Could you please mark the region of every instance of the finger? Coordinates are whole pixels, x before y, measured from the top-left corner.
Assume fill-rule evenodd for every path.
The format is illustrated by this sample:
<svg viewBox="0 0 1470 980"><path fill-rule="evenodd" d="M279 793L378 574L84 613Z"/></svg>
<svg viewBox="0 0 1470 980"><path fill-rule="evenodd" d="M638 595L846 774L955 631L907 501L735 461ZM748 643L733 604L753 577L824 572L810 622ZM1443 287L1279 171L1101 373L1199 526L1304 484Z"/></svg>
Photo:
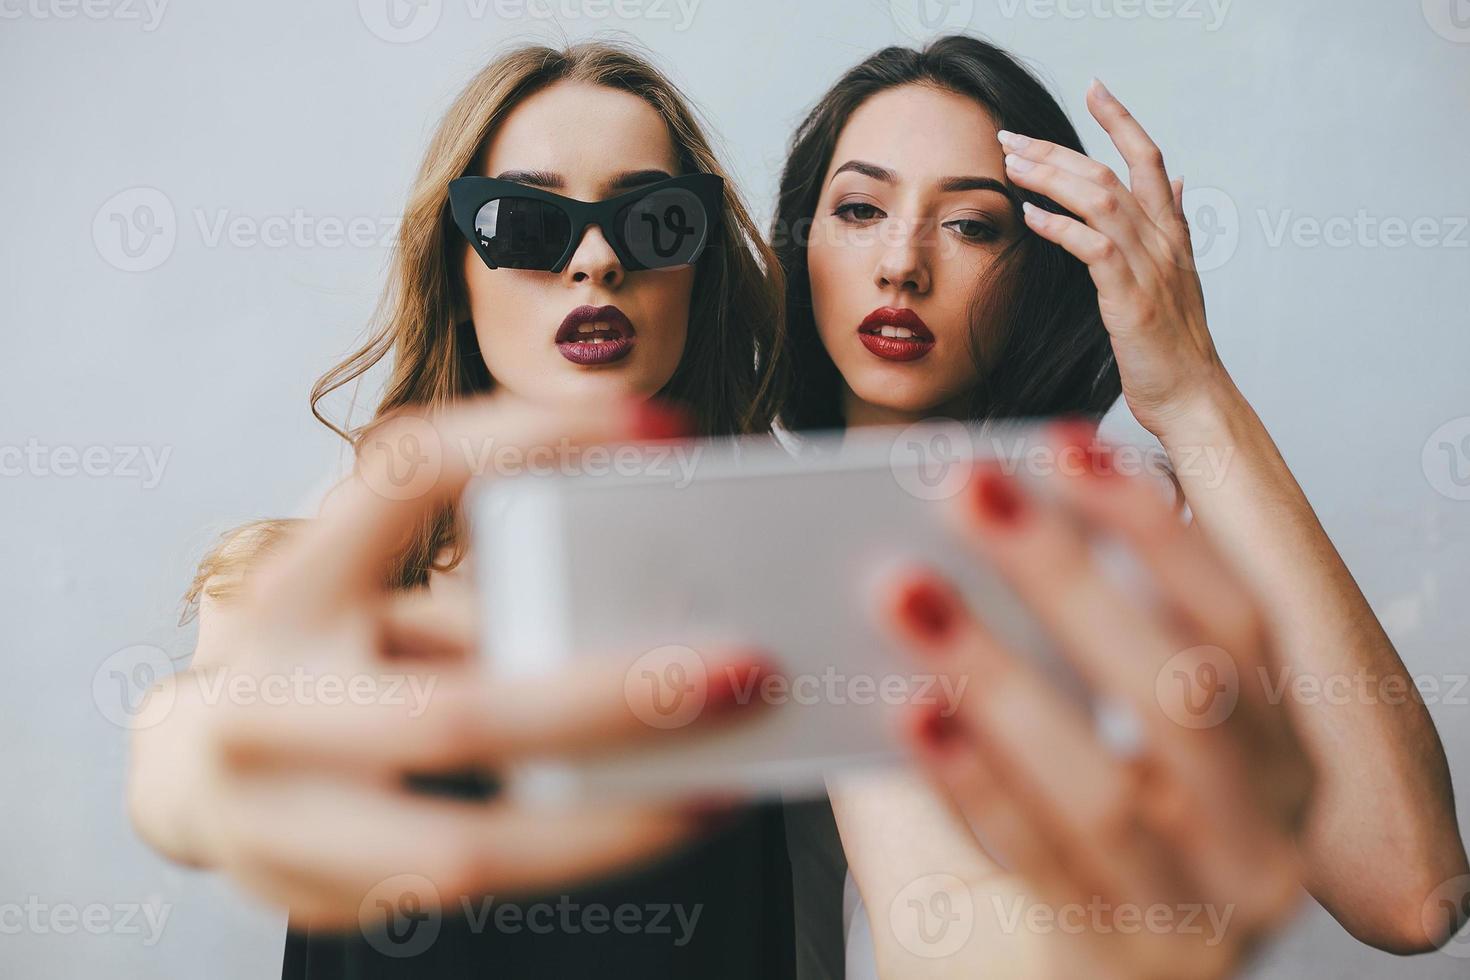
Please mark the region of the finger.
<svg viewBox="0 0 1470 980"><path fill-rule="evenodd" d="M1126 190L1112 168L1072 148L1046 140L1002 130L996 136L1008 153L1037 164L1049 164L1061 171L1077 176L1103 189ZM1138 216L1144 216L1144 211L1130 195L1120 203L1131 206Z"/></svg>
<svg viewBox="0 0 1470 980"><path fill-rule="evenodd" d="M1265 800L1277 797L1283 811L1298 811L1304 803L1311 770L1284 711L1272 706L1259 679L1268 666L1269 630L1255 598L1204 537L1181 523L1147 477L1120 474L1112 448L1096 439L1096 427L1089 422L1059 423L1050 434L1063 478L1055 483L1060 498L1094 528L1122 542L1143 566L1167 614L1171 617L1187 650L1200 649L1203 662L1226 671L1227 694L1238 698L1227 719L1235 729L1227 738L1188 738L1176 743L1179 750L1197 756L1191 767L1226 765L1220 755L1246 753L1255 760L1249 772L1273 785ZM1081 465L1066 462L1070 453Z"/></svg>
<svg viewBox="0 0 1470 980"><path fill-rule="evenodd" d="M217 744L225 760L234 766L271 768L287 766L386 772L442 772L497 767L526 756L590 756L680 736L682 728L714 725L749 712L762 702L753 693L771 669L767 661L746 654L714 653L701 658L708 667L679 677L692 709L681 712L678 728L657 728L658 707L670 694L630 680L626 658L588 658L554 675L510 679L487 677L472 667L451 666L435 670L407 663L402 673L370 672L336 676L329 685L324 675L293 675L292 689L303 696L256 698L247 703L223 705L217 724Z"/></svg>
<svg viewBox="0 0 1470 980"><path fill-rule="evenodd" d="M994 462L976 466L969 493L956 499L955 520L963 535L1000 572L1094 688L1137 709L1152 723L1159 713L1155 698L1155 678L1160 668L1180 646L1160 622L1135 605L1117 585L1104 576L1077 521L1057 505L1025 490Z"/></svg>
<svg viewBox="0 0 1470 980"><path fill-rule="evenodd" d="M1073 881L1062 860L1065 848L1049 834L1046 824L1025 814L1016 795L1005 792L977 744L954 720L931 708L918 708L906 735L907 744L928 777L956 807L972 830L1002 859L1007 867L1032 879L1034 884Z"/></svg>
<svg viewBox="0 0 1470 980"><path fill-rule="evenodd" d="M969 500L957 512L959 525L972 543L1014 587L1019 597L1101 697L1114 699L1132 709L1145 726L1145 733L1165 759L1176 765L1184 758L1200 754L1202 738L1191 738L1166 714L1158 696L1158 677L1174 655L1189 648L1163 616L1137 603L1100 567L1083 523L1059 503L1031 493L991 463L977 468ZM1058 467L1073 465L1068 456L1058 456Z"/></svg>
<svg viewBox="0 0 1470 980"><path fill-rule="evenodd" d="M975 503L963 516L976 541L1097 688L1131 704L1145 722L1167 783L1180 788L1169 794L1170 805L1154 815L1149 824L1166 839L1188 873L1212 894L1235 896L1247 904L1275 891L1273 866L1240 861L1243 853L1281 856L1286 839L1279 814L1265 811L1257 776L1269 763L1241 733L1242 726L1180 727L1162 709L1156 684L1162 668L1186 644L1175 638L1171 627L1134 603L1096 567L1081 529L1059 507L1026 495L994 466L978 472Z"/></svg>
<svg viewBox="0 0 1470 980"><path fill-rule="evenodd" d="M417 589L387 598L379 620L385 654L391 658L445 661L462 661L476 655L479 640L478 618L473 591Z"/></svg>
<svg viewBox="0 0 1470 980"><path fill-rule="evenodd" d="M1153 264L1140 236L1141 226L1148 221L1128 191L1114 176L1106 187L1050 164L1036 163L1008 153L1005 159L1008 178L1015 184L1049 198L1080 217L1090 226L1114 243L1137 276Z"/></svg>
<svg viewBox="0 0 1470 980"><path fill-rule="evenodd" d="M1150 477L1121 473L1114 449L1097 438L1095 425L1087 422L1069 422L1056 425L1046 434L1058 461L1061 478L1054 483L1060 499L1099 531L1118 537L1142 563L1188 646L1211 644L1227 650L1240 671L1255 672L1267 643L1266 625L1252 596L1201 535L1190 534Z"/></svg>
<svg viewBox="0 0 1470 980"><path fill-rule="evenodd" d="M1010 869L1024 877L1030 889L1055 908L1094 906L1102 897L1104 909L1111 896L1100 896L1069 849L1067 838L1057 835L1047 813L1032 808L1026 787L1014 785L985 742L968 739L962 730L931 713L918 715L907 740L929 780L961 810L978 839ZM1230 926L1235 936L1250 935L1266 924L1278 922L1301 897L1301 890L1279 863L1266 870L1276 888L1271 900L1246 910L1220 898L1220 894L1190 883L1177 891L1162 891L1137 897L1132 904L1139 909L1183 901L1231 915ZM1170 950L1146 934L1139 940L1154 948L1134 953L1155 961ZM1272 860L1274 856L1237 852L1238 862L1251 865ZM1169 966L1157 962L1158 969L1137 971L1142 976L1169 976ZM1196 825L1188 832L1199 837L1203 831ZM1088 931L1084 936L1096 940L1099 934ZM1178 880L1189 882L1190 876L1183 873Z"/></svg>
<svg viewBox="0 0 1470 980"><path fill-rule="evenodd" d="M1147 215L1161 228L1172 223L1173 200L1162 153L1157 145L1122 103L1098 80L1094 79L1088 88L1086 100L1090 112L1108 134L1128 166L1133 194Z"/></svg>
<svg viewBox="0 0 1470 980"><path fill-rule="evenodd" d="M231 800L235 830L227 864L254 890L292 908L293 915L320 927L357 925L364 908L372 911L375 898L397 899L383 889L409 889L420 909L459 907L460 900L486 893L538 893L607 873L652 857L691 839L709 826L708 813L688 805L601 804L595 809L529 809L461 803L388 791L376 787L317 778L295 780L272 779L244 787Z"/></svg>
<svg viewBox="0 0 1470 980"><path fill-rule="evenodd" d="M1055 838L1063 840L1072 859L1085 865L1093 882L1112 895L1130 900L1159 895L1168 886L1159 872L1159 862L1147 852L1138 824L1133 781L1125 764L1103 748L1081 706L1064 698L1030 663L1010 652L968 608L952 587L933 572L914 570L903 573L882 593L893 597L886 610L885 626L917 656L947 676L958 700L948 708L967 738L991 750L990 765L1024 793L1036 817L1045 820Z"/></svg>
<svg viewBox="0 0 1470 980"><path fill-rule="evenodd" d="M1192 256L1192 243L1188 219L1185 212L1182 198L1183 192L1183 179L1172 180L1170 186L1173 197L1173 224L1165 226L1165 234L1172 238L1175 246L1182 251L1174 254Z"/></svg>
<svg viewBox="0 0 1470 980"><path fill-rule="evenodd" d="M1054 910L1097 907L1100 902L1117 901L1109 893L1101 892L1084 861L1077 860L1066 836L1059 834L1047 811L1037 809L1028 788L1014 784L982 741L971 739L955 727L940 724L932 717L920 716L907 740L927 777L963 814L976 838L1007 870L1023 878L1027 892L1043 905ZM1083 933L1082 940L1089 943L1097 936ZM1062 949L1053 946L1050 954L1055 957Z"/></svg>
<svg viewBox="0 0 1470 980"><path fill-rule="evenodd" d="M320 517L284 546L280 558L259 574L255 595L272 609L274 619L311 618L353 597L380 592L404 544L419 525L452 501L485 464L488 451L523 454L536 447L581 445L666 434L669 416L646 403L623 402L596 412L549 409L492 396L434 414L406 412L380 424L360 442L354 474L335 491Z"/></svg>
<svg viewBox="0 0 1470 980"><path fill-rule="evenodd" d="M1138 285L1131 269L1119 250L1105 235L1069 216L1050 212L1025 202L1023 206L1023 215L1028 227L1041 237L1058 245L1088 266L1089 271L1101 295L1123 296Z"/></svg>
<svg viewBox="0 0 1470 980"><path fill-rule="evenodd" d="M1228 765L1189 773L1181 781L1175 768L1170 792L1156 795L1145 809L1146 826L1164 845L1183 874L1193 885L1191 894L1220 908L1237 908L1238 927L1250 932L1254 924L1279 920L1300 898L1302 878L1300 854L1293 837L1263 809L1239 766Z"/></svg>

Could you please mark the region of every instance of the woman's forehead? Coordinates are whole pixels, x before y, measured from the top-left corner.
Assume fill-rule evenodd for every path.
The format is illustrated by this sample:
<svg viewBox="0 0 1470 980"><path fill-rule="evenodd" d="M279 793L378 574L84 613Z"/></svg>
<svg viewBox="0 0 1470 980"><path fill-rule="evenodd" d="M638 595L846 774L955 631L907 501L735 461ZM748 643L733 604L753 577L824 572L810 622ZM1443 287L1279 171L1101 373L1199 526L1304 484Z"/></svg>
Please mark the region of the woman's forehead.
<svg viewBox="0 0 1470 980"><path fill-rule="evenodd" d="M529 171L560 175L569 193L608 186L622 173L655 169L677 174L677 155L666 122L650 104L629 92L588 83L560 81L528 97L509 112L490 141L483 171L488 177L508 170Z"/></svg>
<svg viewBox="0 0 1470 980"><path fill-rule="evenodd" d="M922 174L983 173L1002 173L1004 154L996 138L996 127L987 108L971 97L927 85L911 84L891 88L873 95L854 110L840 132L830 166L834 169L850 158L871 161L897 172L900 177L916 177Z"/></svg>

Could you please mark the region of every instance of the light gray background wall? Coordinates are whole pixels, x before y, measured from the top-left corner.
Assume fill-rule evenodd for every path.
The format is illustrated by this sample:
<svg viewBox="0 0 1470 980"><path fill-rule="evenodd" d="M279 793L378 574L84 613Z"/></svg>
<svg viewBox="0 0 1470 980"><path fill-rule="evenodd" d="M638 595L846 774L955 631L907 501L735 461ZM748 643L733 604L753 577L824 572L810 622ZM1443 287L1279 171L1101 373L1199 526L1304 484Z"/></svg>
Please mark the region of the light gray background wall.
<svg viewBox="0 0 1470 980"><path fill-rule="evenodd" d="M340 446L305 410L309 382L357 338L382 280L389 229L437 114L492 50L512 39L622 31L648 44L722 132L727 157L759 214L768 214L786 136L802 112L839 72L875 48L924 32L910 0L782 3L750 0L532 0L380 0L233 4L156 0L0 0L0 175L1 457L4 558L0 568L7 678L0 716L0 972L13 977L262 977L280 969L281 921L213 878L166 865L132 837L122 809L124 747L109 670L135 665L139 645L184 658L193 638L172 624L192 565L212 533L242 519L296 510L334 466ZM1470 689L1450 690L1467 673L1465 604L1470 573L1470 274L1470 125L1470 2L1356 0L955 0L928 10L1026 55L1052 80L1095 153L1117 162L1080 102L1089 76L1102 76L1156 134L1192 193L1213 328L1226 362L1267 422L1413 672L1446 685L1432 707L1463 793L1470 784ZM1456 951L1403 962L1362 949L1318 912L1272 953L1271 976L1458 977L1470 972L1469 938ZM63 924L16 928L19 906L81 907L106 905L99 935ZM169 913L160 940L116 910L142 905ZM368 243L344 244L333 220L376 227Z"/></svg>

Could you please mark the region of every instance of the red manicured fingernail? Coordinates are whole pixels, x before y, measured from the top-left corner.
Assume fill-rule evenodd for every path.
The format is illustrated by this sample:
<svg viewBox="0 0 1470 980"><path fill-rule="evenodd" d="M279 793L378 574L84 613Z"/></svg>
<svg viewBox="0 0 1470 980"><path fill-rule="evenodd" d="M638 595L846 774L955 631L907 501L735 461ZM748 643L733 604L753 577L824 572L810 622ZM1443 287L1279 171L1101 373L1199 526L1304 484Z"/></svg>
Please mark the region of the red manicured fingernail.
<svg viewBox="0 0 1470 980"><path fill-rule="evenodd" d="M1067 448L1085 448L1094 441L1097 429L1096 424L1083 418L1068 418L1056 422L1053 429L1056 439Z"/></svg>
<svg viewBox="0 0 1470 980"><path fill-rule="evenodd" d="M941 705L931 705L926 707L918 713L913 726L915 737L923 744L932 749L940 749L951 743L958 734L958 726L952 714L946 713Z"/></svg>
<svg viewBox="0 0 1470 980"><path fill-rule="evenodd" d="M1081 419L1058 423L1057 433L1065 449L1075 451L1088 475L1100 477L1114 476L1118 473L1112 448L1098 438L1096 423Z"/></svg>
<svg viewBox="0 0 1470 980"><path fill-rule="evenodd" d="M947 591L931 580L919 579L907 583L903 588L898 607L898 612L908 626L927 642L938 643L947 637L953 629L957 616L954 600Z"/></svg>
<svg viewBox="0 0 1470 980"><path fill-rule="evenodd" d="M633 428L636 438L650 440L678 439L692 436L695 432L695 420L691 411L684 405L668 401L646 401L636 405Z"/></svg>
<svg viewBox="0 0 1470 980"><path fill-rule="evenodd" d="M760 686L764 679L775 672L775 666L763 658L746 663L725 665L710 672L706 685L706 710L713 712L726 712L748 704L757 699Z"/></svg>
<svg viewBox="0 0 1470 980"><path fill-rule="evenodd" d="M999 525L1012 525L1018 522L1024 511L1023 499L1013 480L995 467L978 469L973 490L973 500L976 510L985 521Z"/></svg>

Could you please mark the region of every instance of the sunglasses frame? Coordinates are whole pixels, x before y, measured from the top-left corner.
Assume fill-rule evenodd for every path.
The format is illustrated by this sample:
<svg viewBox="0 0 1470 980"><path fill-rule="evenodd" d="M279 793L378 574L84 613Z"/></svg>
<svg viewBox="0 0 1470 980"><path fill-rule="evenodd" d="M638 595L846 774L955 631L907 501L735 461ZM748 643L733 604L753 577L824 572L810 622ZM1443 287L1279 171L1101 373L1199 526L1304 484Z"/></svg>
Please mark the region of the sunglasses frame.
<svg viewBox="0 0 1470 980"><path fill-rule="evenodd" d="M474 225L479 212L489 201L515 197L555 204L566 214L572 227L568 245L549 270L516 270L562 272L576 251L590 225L598 226L625 270L672 269L694 264L715 239L714 235L723 214L724 180L717 174L693 173L658 181L602 201L586 202L513 181L477 176L460 177L449 183L449 204L454 223L486 265L492 269L500 268L490 256ZM690 191L706 210L707 222L704 237L688 262L670 266L648 267L630 253L615 222L620 211L657 191L679 189Z"/></svg>

